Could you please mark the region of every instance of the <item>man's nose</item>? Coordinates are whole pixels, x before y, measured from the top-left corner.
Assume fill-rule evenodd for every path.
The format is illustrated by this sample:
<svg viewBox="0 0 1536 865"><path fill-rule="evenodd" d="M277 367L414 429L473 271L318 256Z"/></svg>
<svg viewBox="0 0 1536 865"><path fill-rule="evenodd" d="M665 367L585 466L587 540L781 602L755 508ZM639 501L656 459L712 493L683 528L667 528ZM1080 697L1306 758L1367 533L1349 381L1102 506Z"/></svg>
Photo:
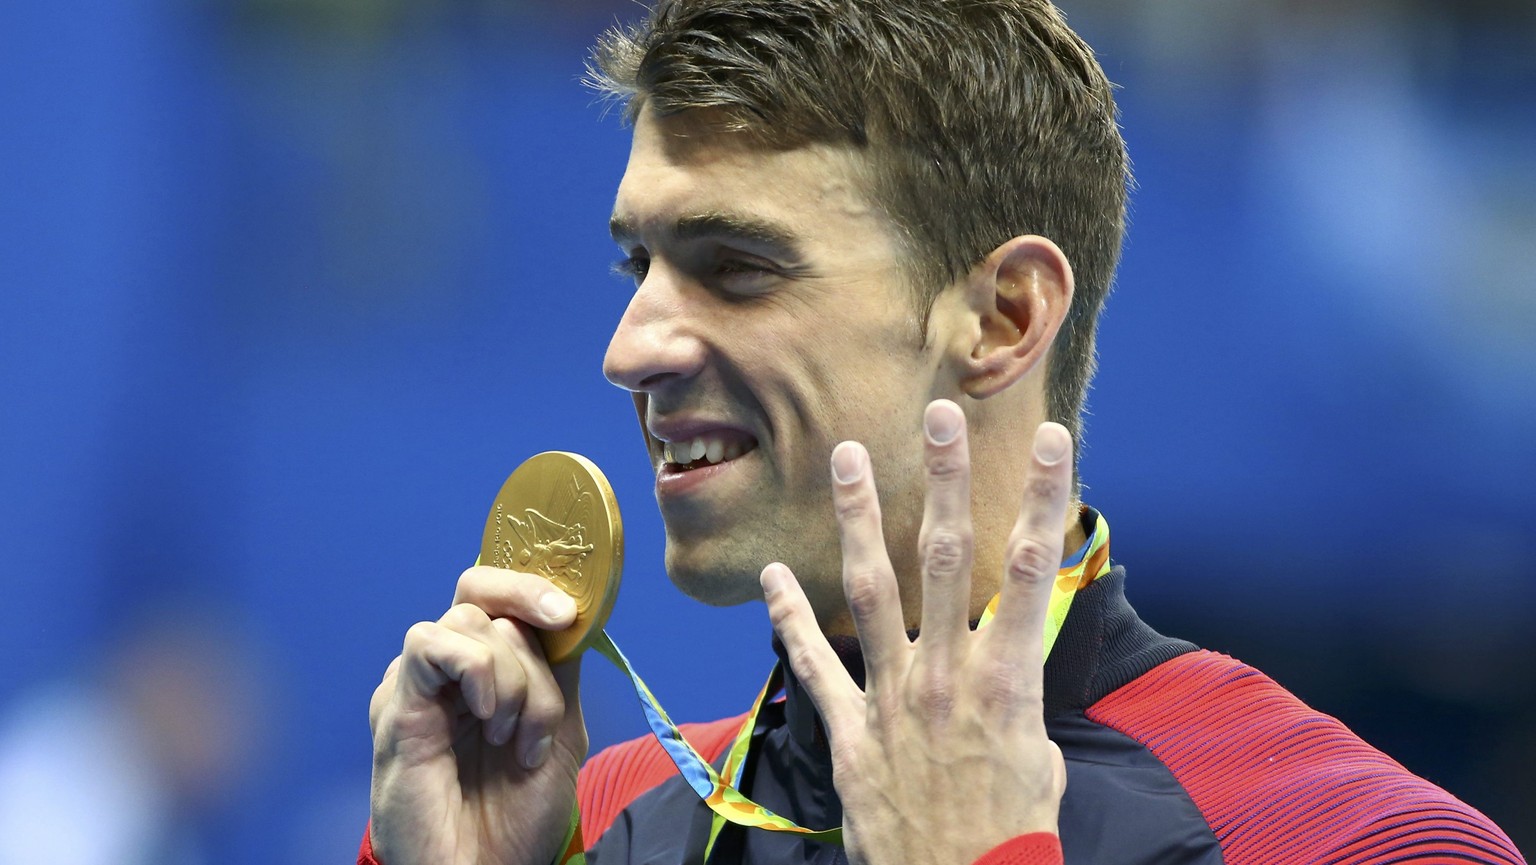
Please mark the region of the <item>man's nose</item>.
<svg viewBox="0 0 1536 865"><path fill-rule="evenodd" d="M634 294L610 341L603 364L605 375L613 384L634 392L652 392L671 382L690 379L703 368L706 349L698 331L695 310L697 299L691 304L680 281L654 268Z"/></svg>

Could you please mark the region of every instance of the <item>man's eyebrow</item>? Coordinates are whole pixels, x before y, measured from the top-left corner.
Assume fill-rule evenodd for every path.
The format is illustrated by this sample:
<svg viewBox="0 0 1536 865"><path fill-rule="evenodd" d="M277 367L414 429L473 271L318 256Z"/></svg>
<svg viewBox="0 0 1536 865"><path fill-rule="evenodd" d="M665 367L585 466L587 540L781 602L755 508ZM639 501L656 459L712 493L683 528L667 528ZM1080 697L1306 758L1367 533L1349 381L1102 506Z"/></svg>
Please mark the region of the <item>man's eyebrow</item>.
<svg viewBox="0 0 1536 865"><path fill-rule="evenodd" d="M635 237L637 233L632 223L627 219L616 214L610 218L610 234L615 243L622 245Z"/></svg>
<svg viewBox="0 0 1536 865"><path fill-rule="evenodd" d="M732 238L787 251L794 251L798 245L795 235L784 227L770 222L721 213L705 213L681 217L673 228L676 240L687 241L711 238Z"/></svg>
<svg viewBox="0 0 1536 865"><path fill-rule="evenodd" d="M734 239L772 248L791 254L799 253L799 241L793 233L781 226L771 222L747 218L731 214L709 212L680 217L671 227L670 236L672 240L683 242L705 239ZM610 220L610 233L615 241L621 244L634 240L638 233L633 223L624 217L616 215Z"/></svg>

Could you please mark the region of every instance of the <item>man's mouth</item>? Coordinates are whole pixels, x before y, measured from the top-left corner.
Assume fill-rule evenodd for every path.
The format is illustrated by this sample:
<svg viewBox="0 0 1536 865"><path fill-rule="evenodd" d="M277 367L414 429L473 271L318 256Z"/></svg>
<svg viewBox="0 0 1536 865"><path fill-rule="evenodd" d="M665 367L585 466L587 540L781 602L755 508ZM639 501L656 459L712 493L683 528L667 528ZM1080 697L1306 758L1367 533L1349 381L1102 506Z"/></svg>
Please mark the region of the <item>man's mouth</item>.
<svg viewBox="0 0 1536 865"><path fill-rule="evenodd" d="M758 444L755 438L745 432L722 429L694 437L673 442L662 442L662 454L665 467L673 471L688 471L735 460L757 448Z"/></svg>

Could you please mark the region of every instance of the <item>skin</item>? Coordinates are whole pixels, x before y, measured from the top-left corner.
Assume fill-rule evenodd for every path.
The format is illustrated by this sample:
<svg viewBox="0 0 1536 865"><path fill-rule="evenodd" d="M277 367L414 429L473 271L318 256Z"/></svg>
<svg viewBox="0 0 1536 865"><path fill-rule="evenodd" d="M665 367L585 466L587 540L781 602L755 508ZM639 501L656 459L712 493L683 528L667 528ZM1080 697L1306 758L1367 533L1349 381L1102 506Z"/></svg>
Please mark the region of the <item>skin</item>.
<svg viewBox="0 0 1536 865"><path fill-rule="evenodd" d="M530 629L567 627L574 618L574 605L552 585L538 576L477 566L460 575L452 607L436 621L417 623L407 632L402 653L389 666L370 703L370 721L375 743L369 832L376 858L389 865L490 865L494 863L548 863L554 860L574 803L577 770L587 753L587 738L577 693L580 666L574 662L551 669ZM564 598L565 607L545 600Z"/></svg>
<svg viewBox="0 0 1536 865"><path fill-rule="evenodd" d="M780 559L798 573L825 632L853 633L839 578L838 526L827 518L832 486L824 466L838 441L855 440L867 446L884 478L887 538L913 538L919 532L925 483L920 429L925 406L935 398L958 399L978 434L971 453L978 472L990 478L976 499L977 561L982 573L997 574L1024 486L1018 455L1028 452L1032 431L1043 418L1043 358L1071 300L1071 270L1055 245L1042 238L1016 238L1001 247L968 278L945 290L932 307L924 341L898 231L863 195L857 154L827 145L775 151L719 129L719 118L699 111L662 119L647 111L637 121L630 160L614 209L615 238L637 277L637 289L610 343L604 366L608 379L634 393L649 428L694 418L745 429L760 445L696 493L657 497L666 526L668 574L683 591L709 604L735 604L760 597L757 579L764 562ZM744 231L721 230L695 237L680 228L705 216L721 216L729 224L760 226L788 242L768 244ZM922 584L913 578L900 586L905 622L918 625ZM890 545L897 573L917 574L917 551L908 544ZM977 615L997 589L991 578L977 581L969 601ZM652 440L653 465L661 469L658 442Z"/></svg>
<svg viewBox="0 0 1536 865"><path fill-rule="evenodd" d="M793 574L780 563L769 565L760 576L770 615L796 673L812 695L828 732L836 789L844 807L844 844L850 863L966 863L1008 839L1033 832L1055 833L1066 777L1061 750L1046 737L1043 716L1043 632L1051 585L1063 553L1062 517L1071 483L1070 436L1060 424L1042 424L1036 434L1026 491L1008 542L997 615L986 628L971 632L965 599L972 574L971 474L963 419L955 403L940 399L927 407L925 471L929 484L919 548L924 599L921 637L909 641L897 604L898 582L881 530L881 509L867 450L854 441L841 444L833 455L834 497L843 554L842 582L864 654L867 683L860 690L818 629L807 598Z"/></svg>
<svg viewBox="0 0 1536 865"><path fill-rule="evenodd" d="M630 161L613 209L615 235L637 287L603 360L609 380L633 393L647 428L668 438L715 424L752 437L757 448L696 483L669 485L658 439L649 442L666 529L668 574L689 595L714 605L766 598L771 620L826 722L852 862L965 862L1023 831L1053 831L1065 778L1059 751L1045 738L1041 709L1041 636L1050 582L1063 553L1084 541L1070 510L1070 440L1061 426L1043 423L1045 360L1073 295L1071 270L1057 246L1042 237L1013 237L939 295L925 322L918 319L897 230L863 195L857 154L828 146L774 151L722 128L708 111L662 118L646 110L637 121ZM481 567L461 575L452 607L440 619L415 625L375 693L370 712L375 748L371 838L384 863L547 863L564 836L587 743L577 695L578 663L550 669L530 629L567 626L574 612L554 587L537 576ZM856 688L826 642L835 633L857 633L866 653L867 691ZM965 627L1001 591L999 616L980 633ZM914 644L903 631L920 623L924 633Z"/></svg>

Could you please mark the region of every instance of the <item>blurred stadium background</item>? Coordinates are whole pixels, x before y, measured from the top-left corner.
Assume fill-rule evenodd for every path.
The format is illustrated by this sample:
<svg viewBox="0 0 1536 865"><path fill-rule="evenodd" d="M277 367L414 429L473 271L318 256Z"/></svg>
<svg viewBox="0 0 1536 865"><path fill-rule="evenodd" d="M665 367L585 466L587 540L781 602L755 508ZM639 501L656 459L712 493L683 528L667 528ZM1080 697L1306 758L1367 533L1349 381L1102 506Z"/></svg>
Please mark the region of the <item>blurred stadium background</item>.
<svg viewBox="0 0 1536 865"><path fill-rule="evenodd" d="M486 507L507 471L542 448L578 449L606 468L626 510L629 573L611 629L676 717L698 719L742 711L770 660L762 608L704 611L673 592L660 569L660 533L629 400L602 381L598 360L629 291L608 273L607 211L626 156L627 134L579 85L585 48L604 25L639 14L628 0L535 3L510 0L88 0L80 4L11 3L0 9L0 690L0 863L337 863L352 857L368 810L367 698L409 624L442 611L458 572L473 560ZM1116 82L1139 182L1124 265L1104 323L1084 473L1087 499L1109 515L1133 600L1155 626L1245 659L1500 822L1528 854L1536 845L1536 5L1526 0L1304 2L1300 0L1063 0ZM587 708L595 748L645 730L623 681L596 659L587 665Z"/></svg>

